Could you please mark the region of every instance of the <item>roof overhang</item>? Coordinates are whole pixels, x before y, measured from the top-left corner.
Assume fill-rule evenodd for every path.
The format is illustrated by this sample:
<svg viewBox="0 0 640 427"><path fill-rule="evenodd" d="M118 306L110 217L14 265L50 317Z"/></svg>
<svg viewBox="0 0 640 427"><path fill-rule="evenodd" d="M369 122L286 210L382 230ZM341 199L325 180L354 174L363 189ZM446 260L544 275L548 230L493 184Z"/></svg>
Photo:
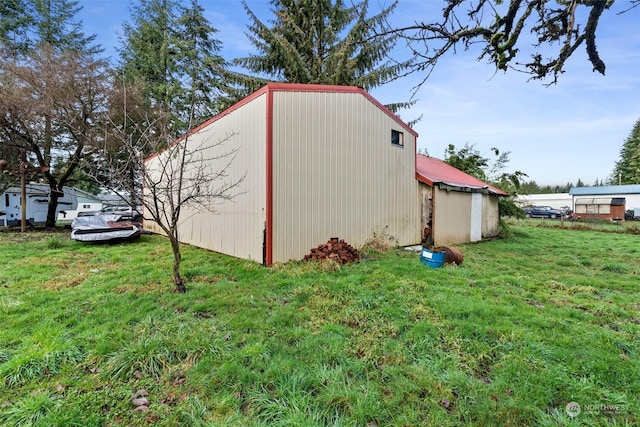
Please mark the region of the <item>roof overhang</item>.
<svg viewBox="0 0 640 427"><path fill-rule="evenodd" d="M575 205L609 205L620 206L625 204L625 198L615 197L581 197L575 199Z"/></svg>
<svg viewBox="0 0 640 427"><path fill-rule="evenodd" d="M502 197L508 196L509 194L499 191L488 185L482 186L474 186L462 183L458 183L449 181L432 181L418 173L416 173L416 179L420 182L432 187L437 187L441 190L471 193L477 193L494 195Z"/></svg>

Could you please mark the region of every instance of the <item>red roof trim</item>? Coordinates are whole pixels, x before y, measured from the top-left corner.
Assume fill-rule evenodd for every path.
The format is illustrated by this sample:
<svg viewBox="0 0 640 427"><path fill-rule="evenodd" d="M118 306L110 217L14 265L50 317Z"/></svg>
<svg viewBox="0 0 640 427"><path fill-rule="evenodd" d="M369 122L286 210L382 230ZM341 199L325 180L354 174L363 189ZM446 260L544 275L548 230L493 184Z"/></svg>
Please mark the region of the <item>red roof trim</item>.
<svg viewBox="0 0 640 427"><path fill-rule="evenodd" d="M267 92L267 86L265 86L258 90L216 115L205 121L196 127L192 129L189 133L178 138L172 142L171 146L175 145L187 139L212 123L213 123L236 110L252 101ZM145 159L144 162L146 162L159 154L160 153L154 153Z"/></svg>
<svg viewBox="0 0 640 427"><path fill-rule="evenodd" d="M173 141L171 146L180 143L209 125L238 109L255 99L266 93L271 93L275 91L288 91L338 93L356 93L362 95L406 130L417 138L419 134L368 93L359 87L351 86L327 85L271 82L241 100L235 104L197 126L187 134L180 137ZM155 153L143 160L146 162L160 153Z"/></svg>

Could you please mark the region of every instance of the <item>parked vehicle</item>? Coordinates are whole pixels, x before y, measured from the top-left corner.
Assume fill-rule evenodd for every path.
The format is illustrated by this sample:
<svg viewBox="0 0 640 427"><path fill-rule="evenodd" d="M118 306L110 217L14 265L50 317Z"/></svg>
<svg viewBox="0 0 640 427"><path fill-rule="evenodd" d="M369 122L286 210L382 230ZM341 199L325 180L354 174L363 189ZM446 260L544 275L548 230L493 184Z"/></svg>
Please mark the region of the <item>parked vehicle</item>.
<svg viewBox="0 0 640 427"><path fill-rule="evenodd" d="M143 218L140 212L136 209L126 206L107 206L97 211L88 211L80 212L73 221L71 225L72 230L71 237L77 241L92 242L125 241L137 239L142 233L142 224Z"/></svg>
<svg viewBox="0 0 640 427"><path fill-rule="evenodd" d="M624 219L628 221L640 221L640 208L636 208L634 209L630 209L625 211L625 217Z"/></svg>
<svg viewBox="0 0 640 427"><path fill-rule="evenodd" d="M72 223L72 227L71 238L78 241L89 242L125 241L139 238L142 232L140 223L133 222L131 211L123 216L121 211L116 213L106 212L100 212L91 216L77 216Z"/></svg>
<svg viewBox="0 0 640 427"><path fill-rule="evenodd" d="M133 208L129 206L106 206L99 210L85 211L78 213L77 217L85 217L99 215L114 215L118 216L122 220L128 220L134 222L132 223L141 224L142 220L142 214L138 210Z"/></svg>
<svg viewBox="0 0 640 427"><path fill-rule="evenodd" d="M552 219L561 218L567 215L564 210L554 209L548 206L535 206L531 207L523 208L526 218L548 218Z"/></svg>
<svg viewBox="0 0 640 427"><path fill-rule="evenodd" d="M102 202L89 203L87 202L82 204L78 203L78 208L73 210L61 210L58 215L56 223L56 226L65 227L70 227L73 221L77 217L95 215L102 207Z"/></svg>

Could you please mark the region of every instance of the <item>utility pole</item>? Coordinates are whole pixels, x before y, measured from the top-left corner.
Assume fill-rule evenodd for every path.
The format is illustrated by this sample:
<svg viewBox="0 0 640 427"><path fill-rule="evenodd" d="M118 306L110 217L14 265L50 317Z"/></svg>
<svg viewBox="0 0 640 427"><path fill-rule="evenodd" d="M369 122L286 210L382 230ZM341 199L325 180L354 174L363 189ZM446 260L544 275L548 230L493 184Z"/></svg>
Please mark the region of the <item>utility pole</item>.
<svg viewBox="0 0 640 427"><path fill-rule="evenodd" d="M26 219L27 215L26 212L27 208L26 191L26 173L28 169L28 164L26 160L26 152L23 148L20 155L20 162L17 169L20 175L21 195L21 232L26 232ZM0 171L5 172L8 166L8 162L4 159L0 159Z"/></svg>

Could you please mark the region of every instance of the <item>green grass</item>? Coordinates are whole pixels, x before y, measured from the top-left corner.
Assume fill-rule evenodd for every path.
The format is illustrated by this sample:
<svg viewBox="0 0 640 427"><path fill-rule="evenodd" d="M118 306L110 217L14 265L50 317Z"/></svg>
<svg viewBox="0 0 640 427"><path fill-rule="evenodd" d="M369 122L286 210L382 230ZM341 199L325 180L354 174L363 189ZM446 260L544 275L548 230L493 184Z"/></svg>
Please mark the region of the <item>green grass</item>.
<svg viewBox="0 0 640 427"><path fill-rule="evenodd" d="M270 268L191 247L184 247L183 263L188 293L173 293L170 246L160 236L147 236L128 244L88 245L69 240L65 234L0 233L0 407L0 425L81 426L125 425L194 426L471 426L639 425L640 421L640 242L636 235L534 225L514 225L511 238L459 246L465 263L432 270L419 262L419 255L402 249L364 252L360 264L291 263ZM148 392L148 411L137 410L131 399L140 389ZM582 411L572 419L565 409L569 402L580 403Z"/></svg>

